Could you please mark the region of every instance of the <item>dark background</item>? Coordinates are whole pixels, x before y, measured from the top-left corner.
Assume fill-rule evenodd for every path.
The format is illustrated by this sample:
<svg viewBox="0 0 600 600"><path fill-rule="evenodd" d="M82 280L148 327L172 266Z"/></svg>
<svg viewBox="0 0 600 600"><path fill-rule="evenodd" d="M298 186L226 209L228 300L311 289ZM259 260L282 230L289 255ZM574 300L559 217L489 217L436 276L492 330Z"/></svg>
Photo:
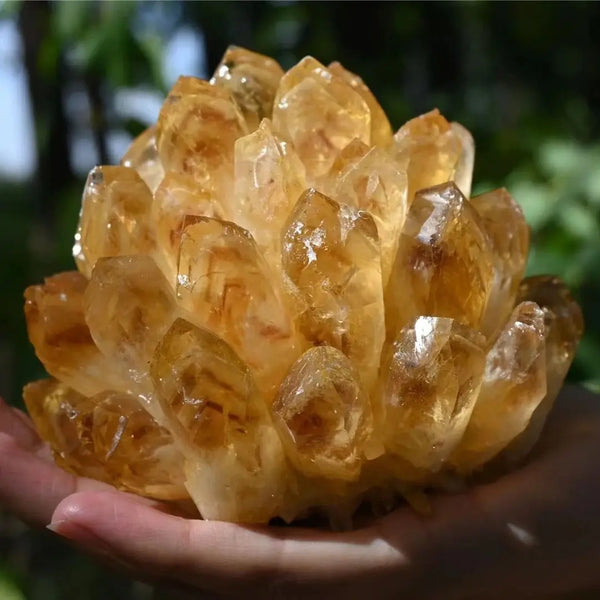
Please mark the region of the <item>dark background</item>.
<svg viewBox="0 0 600 600"><path fill-rule="evenodd" d="M22 307L22 289L54 272L74 268L70 252L84 178L94 163L117 163L129 140L156 118L160 101L180 72L208 78L230 42L273 56L287 69L308 53L325 63L336 59L364 78L386 110L395 129L410 118L437 106L449 120L458 120L473 133L477 146L473 193L505 185L524 209L534 237L528 273L555 273L565 279L583 306L587 330L569 379L600 389L600 35L600 3L521 3L237 2L2 2L0 6L0 76L20 78L21 88L0 85L4 124L13 117L9 107L20 107L29 125L21 135L0 133L0 349L0 394L18 406L23 383L44 375L26 338ZM167 593L110 574L47 535L33 532L0 511L0 600L102 599L112 597L139 600L168 597ZM10 167L10 156L29 148L30 161L19 169Z"/></svg>

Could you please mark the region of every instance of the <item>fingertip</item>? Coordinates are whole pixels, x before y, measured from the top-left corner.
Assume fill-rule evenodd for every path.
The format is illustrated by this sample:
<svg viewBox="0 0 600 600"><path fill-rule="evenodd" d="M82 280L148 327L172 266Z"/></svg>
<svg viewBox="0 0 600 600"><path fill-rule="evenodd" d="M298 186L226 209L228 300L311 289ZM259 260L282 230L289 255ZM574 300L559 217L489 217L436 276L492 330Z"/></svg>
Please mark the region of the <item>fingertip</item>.
<svg viewBox="0 0 600 600"><path fill-rule="evenodd" d="M151 524L161 517L164 513L157 509L154 501L114 489L103 491L83 491L72 494L61 501L56 507L53 513L48 527L51 531L85 545L92 543L96 544L100 540L115 539L119 540L125 533L132 535L140 528L140 524L146 522Z"/></svg>
<svg viewBox="0 0 600 600"><path fill-rule="evenodd" d="M54 533L92 551L100 551L106 553L115 553L106 540L105 531L114 532L124 532L127 528L127 520L126 512L130 507L126 495L116 491L85 491L75 493L63 499L56 507L47 528Z"/></svg>
<svg viewBox="0 0 600 600"><path fill-rule="evenodd" d="M76 521L82 512L85 512L88 502L89 495L96 496L99 494L90 494L90 492L78 492L64 498L56 507L52 515L49 527L53 530L63 523L71 521Z"/></svg>
<svg viewBox="0 0 600 600"><path fill-rule="evenodd" d="M100 519L104 519L112 514L114 516L119 505L124 503L131 503L128 495L115 489L116 490L96 491L83 491L74 493L64 498L56 507L52 515L50 524L63 523L75 523L88 524Z"/></svg>

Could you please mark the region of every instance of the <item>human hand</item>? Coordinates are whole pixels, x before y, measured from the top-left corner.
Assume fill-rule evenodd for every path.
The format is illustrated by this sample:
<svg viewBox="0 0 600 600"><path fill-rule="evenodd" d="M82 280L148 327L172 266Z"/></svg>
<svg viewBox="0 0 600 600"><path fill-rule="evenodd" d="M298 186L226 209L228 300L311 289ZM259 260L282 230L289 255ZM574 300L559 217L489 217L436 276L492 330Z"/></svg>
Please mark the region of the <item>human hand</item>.
<svg viewBox="0 0 600 600"><path fill-rule="evenodd" d="M433 517L422 518L406 506L354 532L336 533L290 527L250 527L226 523L187 519L170 513L159 503L114 490L108 485L70 475L55 466L26 416L4 404L0 405L0 503L33 526L51 524L51 529L80 547L138 578L173 582L195 591L230 596L301 598L416 598L426 600L553 598L564 593L600 587L600 477L600 398L575 387L563 391L553 411L544 435L527 465L489 484L475 486L461 494L433 496Z"/></svg>

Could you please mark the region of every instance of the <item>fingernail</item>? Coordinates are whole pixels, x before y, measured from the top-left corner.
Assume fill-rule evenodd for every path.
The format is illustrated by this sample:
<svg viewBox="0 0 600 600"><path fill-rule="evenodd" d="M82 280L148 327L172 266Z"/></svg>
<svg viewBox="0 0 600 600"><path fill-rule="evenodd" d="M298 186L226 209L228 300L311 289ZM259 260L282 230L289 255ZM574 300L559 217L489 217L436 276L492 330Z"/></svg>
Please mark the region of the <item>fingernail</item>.
<svg viewBox="0 0 600 600"><path fill-rule="evenodd" d="M107 564L120 567L127 572L136 572L136 565L121 556L121 552L114 548L108 543L94 532L87 528L75 523L69 519L59 519L52 522L46 526L47 529L60 536L69 544L73 545L77 548L83 548L88 553Z"/></svg>
<svg viewBox="0 0 600 600"><path fill-rule="evenodd" d="M116 552L108 543L91 530L76 523L69 519L59 519L52 522L46 526L47 529L77 546L82 546L100 558L105 557L109 557L115 559Z"/></svg>
<svg viewBox="0 0 600 600"><path fill-rule="evenodd" d="M60 529L61 525L65 523L67 519L63 519L61 520L57 520L50 523L46 526L46 528L54 533L59 534L60 534Z"/></svg>
<svg viewBox="0 0 600 600"><path fill-rule="evenodd" d="M115 552L111 545L89 528L81 525L71 519L58 519L51 522L47 527L52 532L71 541L93 549L107 555L113 555Z"/></svg>

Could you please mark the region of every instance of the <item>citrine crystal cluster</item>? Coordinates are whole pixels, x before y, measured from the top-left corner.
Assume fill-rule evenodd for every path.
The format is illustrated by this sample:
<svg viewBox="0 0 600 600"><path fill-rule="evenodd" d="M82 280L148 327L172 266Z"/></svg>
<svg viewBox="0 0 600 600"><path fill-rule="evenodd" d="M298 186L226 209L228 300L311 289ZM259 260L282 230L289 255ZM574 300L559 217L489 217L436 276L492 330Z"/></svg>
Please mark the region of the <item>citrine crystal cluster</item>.
<svg viewBox="0 0 600 600"><path fill-rule="evenodd" d="M435 110L409 121L394 134L384 112L362 80L336 62L326 67L309 56L285 73L273 59L239 48L229 48L210 82L181 76L164 102L157 123L134 141L119 165L94 167L86 182L73 252L78 270L55 275L25 291L28 332L38 356L52 378L26 385L24 398L32 418L61 466L72 472L108 482L121 489L163 500L192 499L204 518L259 523L277 516L289 521L320 509L334 519L347 518L362 502L377 502L469 477L496 460L514 464L525 456L536 440L571 363L583 327L580 310L561 281L552 276L524 278L530 234L519 206L504 188L470 198L474 148L470 133Z"/></svg>

